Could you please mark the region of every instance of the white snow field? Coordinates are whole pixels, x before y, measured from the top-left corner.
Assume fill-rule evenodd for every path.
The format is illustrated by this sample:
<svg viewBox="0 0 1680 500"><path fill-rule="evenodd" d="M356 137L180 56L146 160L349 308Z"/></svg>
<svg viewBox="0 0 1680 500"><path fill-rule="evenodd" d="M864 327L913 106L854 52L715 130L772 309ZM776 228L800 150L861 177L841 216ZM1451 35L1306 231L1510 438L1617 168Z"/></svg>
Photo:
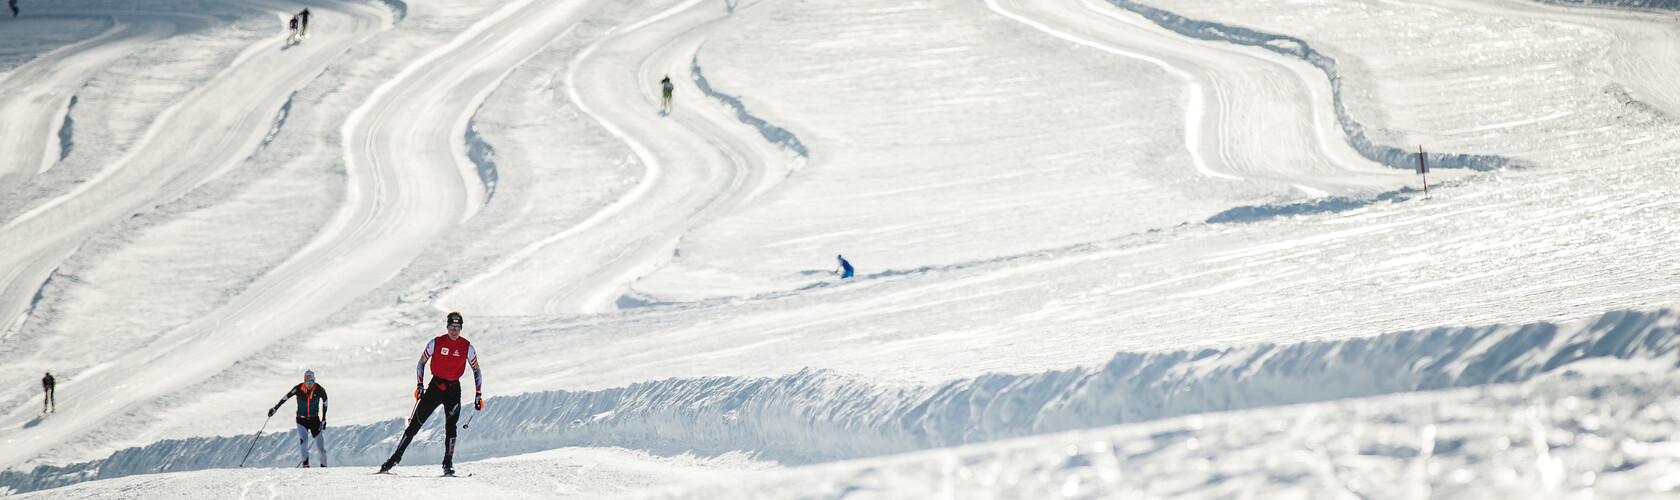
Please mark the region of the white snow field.
<svg viewBox="0 0 1680 500"><path fill-rule="evenodd" d="M22 0L17 18L0 13L0 381L0 494L55 498L432 497L870 498L1239 497L1665 498L1680 492L1680 234L1679 3L1658 1L1412 0L318 0ZM463 414L454 479L438 478L443 415L433 415L393 477L368 475L393 449L411 407L413 365L450 310L461 311L485 372L485 410ZM266 422L263 414L310 368L330 391L327 469L301 469L288 405ZM39 377L50 370L65 411L42 414ZM311 37L287 45L284 21L308 6ZM658 80L676 82L674 110L661 112ZM1421 145L1432 167L1427 196L1415 170ZM858 267L854 279L833 275L839 253Z"/></svg>

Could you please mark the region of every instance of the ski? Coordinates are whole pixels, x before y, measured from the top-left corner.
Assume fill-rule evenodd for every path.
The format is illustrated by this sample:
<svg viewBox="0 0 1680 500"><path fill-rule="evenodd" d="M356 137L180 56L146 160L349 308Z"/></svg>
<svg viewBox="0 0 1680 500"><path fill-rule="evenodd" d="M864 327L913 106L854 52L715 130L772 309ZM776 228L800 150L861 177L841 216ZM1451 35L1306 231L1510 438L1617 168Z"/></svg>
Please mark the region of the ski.
<svg viewBox="0 0 1680 500"><path fill-rule="evenodd" d="M465 475L447 474L444 474L438 477L451 478L461 478L470 477L474 474L470 473Z"/></svg>

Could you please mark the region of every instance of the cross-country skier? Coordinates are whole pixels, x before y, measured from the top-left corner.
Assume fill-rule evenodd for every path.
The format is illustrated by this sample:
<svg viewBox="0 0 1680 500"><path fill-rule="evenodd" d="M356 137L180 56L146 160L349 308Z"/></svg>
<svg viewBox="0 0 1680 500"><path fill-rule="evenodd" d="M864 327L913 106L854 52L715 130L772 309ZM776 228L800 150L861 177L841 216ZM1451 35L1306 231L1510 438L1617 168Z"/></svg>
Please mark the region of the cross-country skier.
<svg viewBox="0 0 1680 500"><path fill-rule="evenodd" d="M309 455L309 442L312 435L319 457L319 467L327 467L327 454L323 435L329 398L323 387L316 383L315 376L312 370L306 370L303 382L295 386L273 407L267 413L271 418L285 402L294 396L298 397L296 419L301 459L301 467L310 468Z"/></svg>
<svg viewBox="0 0 1680 500"><path fill-rule="evenodd" d="M663 97L662 102L662 112L667 114L671 112L674 107L672 97L674 86L667 73L661 81L662 93Z"/></svg>
<svg viewBox="0 0 1680 500"><path fill-rule="evenodd" d="M296 14L289 20L289 29L290 33L286 41L287 45L299 42L300 19Z"/></svg>
<svg viewBox="0 0 1680 500"><path fill-rule="evenodd" d="M12 12L13 17L17 17L19 13L19 8L17 4L17 0L8 0L8 4Z"/></svg>
<svg viewBox="0 0 1680 500"><path fill-rule="evenodd" d="M852 277L854 274L854 267L841 255L837 255L839 267L833 273L840 273L840 278L844 279Z"/></svg>
<svg viewBox="0 0 1680 500"><path fill-rule="evenodd" d="M450 312L446 320L446 333L428 341L416 369L417 385L415 393L418 402L394 453L381 466L379 473L387 473L400 462L407 447L430 415L441 404L444 408L446 421L445 450L442 462L443 475L450 476L454 474L452 460L456 437L456 426L460 412L461 385L459 379L468 365L472 368L475 384L474 410L483 410L482 380L475 349L468 340L460 336L463 320L459 312ZM429 360L433 377L429 384L421 384Z"/></svg>
<svg viewBox="0 0 1680 500"><path fill-rule="evenodd" d="M308 38L308 32L310 13L309 8L305 8L296 15L301 20L300 25L300 34L301 38Z"/></svg>
<svg viewBox="0 0 1680 500"><path fill-rule="evenodd" d="M50 406L51 412L56 412L56 404L54 400L55 380L53 376L49 372L45 372L42 382L44 393L44 400L43 413L47 413Z"/></svg>

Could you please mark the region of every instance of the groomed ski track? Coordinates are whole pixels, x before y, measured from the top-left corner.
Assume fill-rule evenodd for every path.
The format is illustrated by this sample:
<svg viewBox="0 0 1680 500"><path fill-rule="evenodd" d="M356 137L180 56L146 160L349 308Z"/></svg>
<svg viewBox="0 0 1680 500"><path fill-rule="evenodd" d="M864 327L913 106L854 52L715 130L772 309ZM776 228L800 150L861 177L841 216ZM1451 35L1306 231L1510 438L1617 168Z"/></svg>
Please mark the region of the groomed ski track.
<svg viewBox="0 0 1680 500"><path fill-rule="evenodd" d="M1134 14L1100 0L1072 0L1052 2L986 0L992 10L1050 35L1126 57L1148 61L1184 80L1186 100L1185 141L1199 172L1215 180L1280 182L1311 196L1344 195L1361 190L1369 191L1404 173L1382 168L1366 160L1349 146L1330 110L1331 89L1322 76L1298 61L1289 61L1266 51L1219 42L1198 42L1163 29ZM1293 156L1268 155L1262 144L1289 144Z"/></svg>
<svg viewBox="0 0 1680 500"><path fill-rule="evenodd" d="M616 310L618 301L632 282L668 260L684 232L741 205L776 179L767 172L784 169L794 159L720 107L696 87L694 63L708 33L729 17L709 2L687 0L643 20L613 30L605 37L582 49L564 75L573 103L630 147L643 171L634 188L580 223L519 249L485 272L468 279L438 299L441 307L504 315L592 313ZM676 86L674 111L661 113L658 81L668 74Z"/></svg>
<svg viewBox="0 0 1680 500"><path fill-rule="evenodd" d="M502 343L501 362L516 361L523 393L496 397L463 446L463 460L567 446L621 446L664 453L745 451L795 464L866 457L1181 415L1531 380L1571 369L1580 361L1637 359L1651 366L1673 367L1677 350L1674 311L1604 313L1585 323L1408 330L1374 338L1119 354L1101 367L950 378L966 368L929 361L916 375L950 381L917 385L882 382L879 375L813 369L787 375L658 378L635 384L602 384L623 374L601 369L585 390L551 390L575 380L542 362L589 349L551 338ZM578 23L596 3L515 0L381 83L341 127L349 195L332 222L308 246L215 312L163 336L142 351L76 381L73 399L90 417L32 419L29 404L0 419L0 429L92 436L117 425L144 426L149 403L170 387L193 386L218 375L197 365L238 365L302 325L314 324L402 271L410 260L479 210L483 189L463 151L464 128L480 104L513 69ZM519 317L607 312L630 283L660 266L686 232L746 204L794 160L723 106L694 97L706 36L720 24L722 11L687 0L586 46L564 75L573 102L632 149L643 172L629 192L580 223L519 249L439 298L433 306ZM1347 117L1334 96L1342 82L1333 70L1256 47L1187 38L1102 1L1035 2L982 0L988 8L1051 36L1122 57L1147 60L1185 81L1185 145L1208 182L1259 181L1313 196L1366 193L1410 172L1381 167L1369 148L1347 142ZM10 280L44 280L99 220L79 220L81 207L119 196L134 207L91 214L111 220L177 195L216 172L206 168L160 174L178 179L147 194L110 195L99 181L44 201L12 221L0 221L0 237L49 238L29 259L8 265ZM1041 255L878 273L887 278L994 266L989 272L912 284L852 284L890 292L844 304L884 312L905 303L952 303L1002 291L972 285L1147 251L1150 244L1058 248ZM247 435L161 440L101 459L0 474L0 484L26 490L129 474L226 466ZM1445 204L1441 211L1211 255L1217 266L1262 266L1378 230L1474 211ZM370 464L387 452L400 420L335 427L334 448L350 464ZM226 124L238 144L195 155L224 162L246 155L288 93L284 84L262 94L249 122ZM631 340L656 347L599 365L757 348L687 340L672 348L669 340L704 330L678 327ZM780 324L789 315L766 314L740 324L767 327L766 344L800 339L773 335L816 324ZM678 84L678 111L660 117L656 81L666 73ZM61 442L0 451L0 465L19 466ZM262 464L284 467L294 449L279 439L260 448ZM25 315L30 299L7 281L0 314ZM1671 67L1620 62L1652 88ZM713 306L727 313L754 311L708 303L679 304L652 314L678 315ZM519 333L548 333L621 318L586 316L556 328L529 327ZM1230 26L1188 23L1183 29L1226 36ZM151 138L127 161L134 164L161 145ZM843 296L844 289L815 287L787 292ZM1141 289L1198 277L1187 273L1136 286ZM880 360L908 362L902 343ZM1281 140L1296 157L1263 154ZM164 116L229 114L222 110L183 110ZM1233 280L1204 288L1210 293L1246 282ZM55 112L44 106L32 116L53 122ZM860 346L841 356L874 356ZM1119 292L1090 302L1130 298ZM423 442L413 453L436 454ZM1498 163L1497 155L1469 159ZM149 385L123 384L139 376Z"/></svg>
<svg viewBox="0 0 1680 500"><path fill-rule="evenodd" d="M75 400L102 402L89 407L117 408L145 404L169 388L190 385L215 373L178 370L179 360L221 359L230 364L303 326L326 315L403 267L406 261L390 257L414 253L471 212L471 196L456 143L476 101L515 64L562 31L574 20L578 9L550 9L547 2L522 1L511 5L386 84L363 108L367 121L353 120L345 125L351 193L337 223L318 235L314 243L215 312L170 333L97 376L76 381L81 393ZM188 109L173 112L245 118L244 125L226 127L231 131L243 131L242 142L226 144L212 156L222 163L243 157L268 128L273 108L255 107L245 114L235 116L220 109ZM333 49L359 40L322 29L309 42L290 48L320 55L306 60L318 68L337 53ZM70 193L14 220L6 229L14 234L37 231L31 224L57 205L72 205L107 193ZM99 418L100 412L90 411L47 421L40 429L68 433L67 428L95 429L103 426L135 424ZM377 27L376 9L360 8L343 13L364 16L365 22L347 22L326 9L318 9L319 26ZM186 176L162 175L177 179L153 196L162 200L179 195L220 164L213 163ZM297 76L297 80L269 79L277 101L283 101L290 89L320 70L279 66L278 71ZM8 447L0 461L11 465L58 443L38 441ZM253 64L262 64L279 43L266 39L252 49ZM244 81L221 84L214 82L200 93L223 89L246 92ZM39 254L61 258L73 240L63 246L42 248ZM19 426L29 413L19 410L6 418L10 426ZM120 381L141 375L158 383L138 386ZM139 175L136 167L112 168L113 176ZM178 161L156 160L161 168L192 164ZM49 271L52 259L42 258L35 264ZM207 118L195 122L207 127L217 123ZM84 219L92 228L100 219ZM125 176L110 183L131 181Z"/></svg>
<svg viewBox="0 0 1680 500"><path fill-rule="evenodd" d="M0 296L0 317L15 318L28 312L33 292L89 235L116 221L178 198L247 157L271 129L275 113L297 88L311 80L346 47L363 40L384 24L379 9L349 2L338 9L320 8L321 27L309 43L284 48L282 32L253 42L213 79L198 87L160 113L137 142L90 179L38 203L0 225L0 238L8 239L8 252L0 256L0 282L7 294ZM108 365L104 371L69 384L82 394L66 398L105 410L70 414L36 426L59 436L80 435L106 428L133 424L110 416L131 414L121 408L145 404L174 387L210 375L180 370L171 360L236 355L242 351L230 346L260 346L267 340L231 326L248 319L254 302L267 291L253 288L253 293L195 324L160 336L140 351ZM14 466L47 449L65 444L56 440L36 439L10 442L0 450L0 464ZM0 417L0 429L18 429L35 416L33 408L19 407ZM252 4L264 16L289 16L291 5ZM137 384L132 382L141 372L158 383ZM243 104L230 110L228 101Z"/></svg>
<svg viewBox="0 0 1680 500"><path fill-rule="evenodd" d="M187 27L208 25L210 20L188 16L170 16L139 13L66 15L70 18L110 20L112 27L99 35L49 52L5 73L0 73L0 108L7 111L0 118L0 151L8 152L0 157L0 193L8 192L27 179L47 170L60 159L59 130L75 93L92 75L117 58L122 57L146 44L181 32Z"/></svg>

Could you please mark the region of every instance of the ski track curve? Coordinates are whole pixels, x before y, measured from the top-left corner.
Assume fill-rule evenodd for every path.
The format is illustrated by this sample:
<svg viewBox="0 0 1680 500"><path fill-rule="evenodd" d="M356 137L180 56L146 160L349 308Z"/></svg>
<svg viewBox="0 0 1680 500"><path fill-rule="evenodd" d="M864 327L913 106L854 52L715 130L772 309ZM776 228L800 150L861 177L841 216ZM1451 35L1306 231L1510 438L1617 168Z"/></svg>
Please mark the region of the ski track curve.
<svg viewBox="0 0 1680 500"><path fill-rule="evenodd" d="M635 186L613 202L577 224L524 247L443 294L437 302L442 308L492 314L591 313L611 310L631 283L668 261L683 233L746 202L766 184L768 165L792 161L782 152L783 143L771 143L756 129L712 104L685 96L706 95L689 77L707 34L728 19L727 14L694 8L703 2L689 0L618 30L578 52L566 74L569 96L579 109L629 146L645 170ZM661 102L655 88L661 75L674 75L676 104L669 116L656 112Z"/></svg>
<svg viewBox="0 0 1680 500"><path fill-rule="evenodd" d="M183 31L183 27L195 22L193 17L134 13L71 15L77 17L110 19L114 26L96 36L48 52L0 76L0 109L7 110L0 118L0 151L8 152L0 157L0 193L5 191L48 169L62 157L57 127L63 123L77 90L104 67L149 43Z"/></svg>
<svg viewBox="0 0 1680 500"><path fill-rule="evenodd" d="M1186 82L1185 145L1200 173L1211 178L1272 184L1281 189L1298 191L1311 198L1371 191L1402 182L1406 172L1382 167L1361 155L1337 129L1332 86L1308 64L1249 47L1192 39L1159 26L1142 17L1098 0L1069 0L1053 2L1027 2L1012 0L987 0L987 6L1001 15L1056 37L1108 52L1153 63Z"/></svg>
<svg viewBox="0 0 1680 500"><path fill-rule="evenodd" d="M317 7L324 21L313 42L279 50L284 35L280 30L246 47L226 67L159 113L134 144L90 179L0 226L0 235L15 243L0 258L0 316L22 322L30 304L27 298L86 238L112 223L180 197L245 160L272 129L276 111L346 48L372 35L374 27L387 26L381 10L357 2ZM69 436L114 424L98 415L124 415L122 408L157 396L196 373L173 371L180 356L201 356L204 350L195 346L224 322L240 320L220 315L161 336L145 349L96 373L60 384L83 394L74 397L90 408L102 407L106 410L74 414L33 426L27 408L13 409L0 416L0 429L14 430L29 424L38 435ZM60 443L58 439L13 439L0 449L0 465L15 466ZM236 7L275 15L294 7L290 4L239 3ZM135 384L128 377L149 369L164 372L154 380L171 382ZM230 309L249 308L236 300ZM213 23L212 17L186 14L177 17L203 17Z"/></svg>
<svg viewBox="0 0 1680 500"><path fill-rule="evenodd" d="M473 460L571 446L616 446L664 454L714 455L740 450L793 465L851 459L1197 414L1497 384L1519 383L1592 365L1595 360L1632 360L1673 366L1680 357L1680 311L1616 311L1580 322L1445 328L1397 332L1369 338L1150 353L1120 352L1105 365L1025 374L991 374L928 385L894 385L827 370L806 370L777 377L715 377L666 379L595 391L553 391L492 398L457 442L458 459ZM253 435L167 440L119 451L103 460L0 473L0 487L23 492L127 475L221 468L238 462ZM402 418L332 429L333 464L370 467L382 461L406 422ZM260 443L247 465L282 467L295 465L296 445L285 438ZM437 456L441 446L435 419L409 449L412 456Z"/></svg>
<svg viewBox="0 0 1680 500"><path fill-rule="evenodd" d="M347 118L342 128L347 169L346 202L333 220L302 249L221 307L189 324L168 332L142 352L132 354L106 373L127 373L121 379L146 380L162 387L192 386L297 330L322 319L398 272L427 245L471 214L483 196L472 197L477 167L464 155L464 127L482 100L512 69L577 22L588 4L541 0L512 2L464 30L456 39L416 60L378 88ZM123 406L143 405L162 393L122 386L112 379L113 389L92 391L85 398L108 408L94 413L119 414ZM55 425L91 427L91 422L64 422ZM77 380L98 387L100 380Z"/></svg>
<svg viewBox="0 0 1680 500"><path fill-rule="evenodd" d="M471 214L474 200L467 185L476 179L476 167L462 154L463 127L485 95L514 67L577 21L586 3L556 8L555 0L527 0L511 3L465 30L457 39L421 58L381 86L346 121L343 130L348 189L342 210L309 244L221 307L187 325L174 330L95 377L75 381L78 385L96 387L81 398L106 409L87 413L123 414L120 408L141 405L162 394L149 388L191 386L302 326L314 323L401 270L425 245ZM79 418L59 418L50 423L58 436L114 423ZM0 453L0 460L13 465L54 443L35 443ZM123 385L121 379L149 380L144 388ZM377 16L384 11L372 7L363 14Z"/></svg>
<svg viewBox="0 0 1680 500"><path fill-rule="evenodd" d="M1374 162L1402 171L1411 171L1417 167L1418 155L1409 149L1378 144L1365 134L1365 126L1351 116L1341 96L1342 81L1335 60L1314 49L1305 41L1294 37L1188 18L1168 11L1128 0L1103 0L1115 7L1138 14L1153 24L1192 39L1222 42L1263 49L1278 54L1303 60L1319 70L1328 78L1330 87L1329 96L1337 122L1349 145L1362 156ZM1490 171L1510 167L1523 166L1519 161L1496 155L1430 152L1425 155L1432 168L1452 168L1476 171Z"/></svg>

